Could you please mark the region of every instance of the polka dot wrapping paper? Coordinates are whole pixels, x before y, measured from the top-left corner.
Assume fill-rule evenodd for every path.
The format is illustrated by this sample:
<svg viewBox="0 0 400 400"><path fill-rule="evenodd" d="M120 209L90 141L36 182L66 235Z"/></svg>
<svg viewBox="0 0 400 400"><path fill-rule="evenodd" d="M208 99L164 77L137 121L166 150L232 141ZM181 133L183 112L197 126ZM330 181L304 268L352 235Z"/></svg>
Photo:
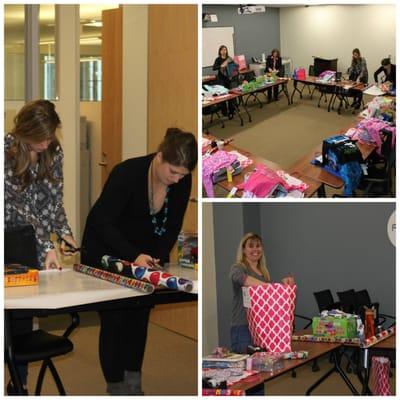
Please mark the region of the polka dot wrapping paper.
<svg viewBox="0 0 400 400"><path fill-rule="evenodd" d="M95 268L81 264L75 264L73 268L74 271L82 273L101 279L123 286L141 291L142 292L150 294L154 291L155 288L152 284L131 278L105 271L101 269Z"/></svg>
<svg viewBox="0 0 400 400"><path fill-rule="evenodd" d="M187 292L191 292L193 288L193 282L190 280L176 276L155 268L135 265L136 264L106 255L102 257L102 268L111 272L150 283L155 286L161 286L169 289Z"/></svg>

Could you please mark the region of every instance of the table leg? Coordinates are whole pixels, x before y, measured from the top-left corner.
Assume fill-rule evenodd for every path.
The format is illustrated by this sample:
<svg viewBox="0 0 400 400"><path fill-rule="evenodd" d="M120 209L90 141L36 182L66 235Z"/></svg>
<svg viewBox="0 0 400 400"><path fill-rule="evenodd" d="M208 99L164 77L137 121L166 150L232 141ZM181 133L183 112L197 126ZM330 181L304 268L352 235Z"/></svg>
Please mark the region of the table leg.
<svg viewBox="0 0 400 400"><path fill-rule="evenodd" d="M288 105L292 104L291 103L291 102L288 91L287 87L287 83L282 83L282 90L286 97L288 101Z"/></svg>
<svg viewBox="0 0 400 400"><path fill-rule="evenodd" d="M368 387L370 371L369 358L369 352L368 348L364 349L363 350L363 355L362 353L363 361L364 377L362 391L362 395L366 395L366 394L370 393L369 387Z"/></svg>
<svg viewBox="0 0 400 400"><path fill-rule="evenodd" d="M318 189L317 193L319 198L326 198L326 195L325 186L322 182Z"/></svg>
<svg viewBox="0 0 400 400"><path fill-rule="evenodd" d="M235 106L237 109L239 116L241 120L241 126L243 126L243 120L240 114L240 110L239 107L240 103L243 107L248 116L249 123L250 122L252 122L251 116L246 106L244 101L243 100L243 95L241 98L240 96L239 105L237 105L236 102L234 102Z"/></svg>
<svg viewBox="0 0 400 400"><path fill-rule="evenodd" d="M291 102L293 105L293 98L296 91L299 92L300 96L300 98L302 98L302 94L300 90L297 87L297 82L298 81L294 80L294 88L293 92L291 96Z"/></svg>
<svg viewBox="0 0 400 400"><path fill-rule="evenodd" d="M333 100L336 96L336 94L334 93L332 93L328 106L328 112L330 112L333 102Z"/></svg>
<svg viewBox="0 0 400 400"><path fill-rule="evenodd" d="M306 391L306 395L309 395L324 381L334 372L338 373L354 395L359 395L359 394L345 373L340 366L341 356L340 354L338 357L338 353L339 352L335 351L332 353L334 362L334 367L332 368L320 378Z"/></svg>

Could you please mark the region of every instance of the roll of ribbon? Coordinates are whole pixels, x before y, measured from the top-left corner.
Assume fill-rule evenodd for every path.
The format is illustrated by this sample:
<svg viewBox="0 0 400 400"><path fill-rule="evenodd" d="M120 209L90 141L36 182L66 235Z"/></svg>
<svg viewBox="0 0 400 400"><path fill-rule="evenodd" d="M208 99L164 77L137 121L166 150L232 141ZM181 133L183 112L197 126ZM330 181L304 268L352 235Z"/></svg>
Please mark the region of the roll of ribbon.
<svg viewBox="0 0 400 400"><path fill-rule="evenodd" d="M76 271L82 273L101 279L123 286L129 288L135 289L145 293L151 294L155 288L152 284L135 279L127 277L107 271L101 269L95 268L81 264L75 264L73 268Z"/></svg>
<svg viewBox="0 0 400 400"><path fill-rule="evenodd" d="M162 286L169 289L187 292L191 292L193 288L193 282L187 279L172 275L154 268L136 265L127 261L121 260L110 256L104 255L102 258L102 266L106 269L112 272L127 276L150 283L156 286Z"/></svg>

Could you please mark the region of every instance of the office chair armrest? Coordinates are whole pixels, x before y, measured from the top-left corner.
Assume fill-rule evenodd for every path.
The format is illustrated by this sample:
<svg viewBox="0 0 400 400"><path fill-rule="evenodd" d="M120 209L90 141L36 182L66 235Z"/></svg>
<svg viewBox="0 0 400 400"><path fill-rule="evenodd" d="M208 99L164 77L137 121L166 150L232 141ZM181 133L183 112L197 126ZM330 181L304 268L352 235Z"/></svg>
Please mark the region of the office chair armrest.
<svg viewBox="0 0 400 400"><path fill-rule="evenodd" d="M67 338L79 325L80 321L80 317L79 317L78 313L70 313L71 319L71 323L65 331L63 335L63 337Z"/></svg>
<svg viewBox="0 0 400 400"><path fill-rule="evenodd" d="M312 319L308 317L297 314L295 314L295 318L298 318L303 319L309 322L302 328L304 329L308 328L312 323Z"/></svg>

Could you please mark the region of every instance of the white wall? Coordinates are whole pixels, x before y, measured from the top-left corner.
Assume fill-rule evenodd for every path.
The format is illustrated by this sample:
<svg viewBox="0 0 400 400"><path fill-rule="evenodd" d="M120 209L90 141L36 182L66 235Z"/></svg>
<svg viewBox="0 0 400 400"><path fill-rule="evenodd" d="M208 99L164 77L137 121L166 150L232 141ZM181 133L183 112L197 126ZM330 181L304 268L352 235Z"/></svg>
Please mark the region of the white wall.
<svg viewBox="0 0 400 400"><path fill-rule="evenodd" d="M216 285L215 257L214 244L214 233L213 210L213 205L210 203L203 203L203 249L207 249L202 254L202 285L203 289L202 320L203 321L202 328L203 329L202 336L202 349L203 355L210 354L213 349L219 345L218 332L217 304Z"/></svg>
<svg viewBox="0 0 400 400"><path fill-rule="evenodd" d="M147 92L148 50L148 5L123 5L123 96L122 153L122 159L141 156L147 153Z"/></svg>
<svg viewBox="0 0 400 400"><path fill-rule="evenodd" d="M369 81L373 82L373 73L380 65L381 59L390 55L395 64L395 41L396 35L395 30L396 24L395 5L336 5L329 6L289 7L280 9L280 23L281 53L292 58L294 67L303 66L308 70L309 65L313 64L312 56L317 56L325 58L338 58L338 70L345 73L351 62L351 53L354 48L359 48L362 55L366 58L369 74Z"/></svg>

